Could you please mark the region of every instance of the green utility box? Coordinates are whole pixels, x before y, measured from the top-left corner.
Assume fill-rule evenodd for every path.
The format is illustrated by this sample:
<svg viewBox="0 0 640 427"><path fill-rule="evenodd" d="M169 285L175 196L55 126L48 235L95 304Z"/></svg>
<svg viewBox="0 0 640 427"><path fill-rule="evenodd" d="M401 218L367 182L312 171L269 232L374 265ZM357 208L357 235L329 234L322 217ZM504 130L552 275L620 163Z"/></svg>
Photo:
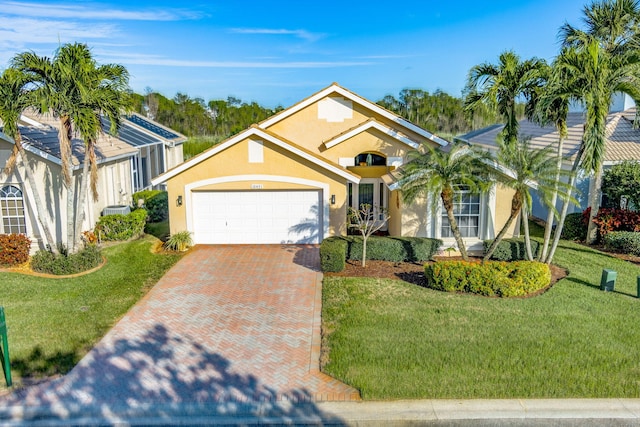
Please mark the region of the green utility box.
<svg viewBox="0 0 640 427"><path fill-rule="evenodd" d="M7 386L11 388L12 382L10 367L10 358L9 353L6 322L5 319L4 307L0 307L0 339L2 342L2 347L0 350L0 361L2 362L2 366Z"/></svg>
<svg viewBox="0 0 640 427"><path fill-rule="evenodd" d="M603 291L614 291L615 283L617 276L617 272L613 270L603 269L601 278L600 289Z"/></svg>
<svg viewBox="0 0 640 427"><path fill-rule="evenodd" d="M638 276L637 279L637 298L640 298L640 276Z"/></svg>

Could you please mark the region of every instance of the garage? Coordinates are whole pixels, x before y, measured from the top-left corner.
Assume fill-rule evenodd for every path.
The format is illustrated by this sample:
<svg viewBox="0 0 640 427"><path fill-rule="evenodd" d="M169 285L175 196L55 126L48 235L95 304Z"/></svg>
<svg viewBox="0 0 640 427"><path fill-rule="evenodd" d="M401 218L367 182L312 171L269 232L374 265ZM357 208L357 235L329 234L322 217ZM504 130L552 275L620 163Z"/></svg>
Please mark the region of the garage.
<svg viewBox="0 0 640 427"><path fill-rule="evenodd" d="M198 244L283 244L319 243L322 235L322 209L317 208L322 205L322 190L284 190L282 191L193 191L191 199L192 207L192 227L194 242Z"/></svg>

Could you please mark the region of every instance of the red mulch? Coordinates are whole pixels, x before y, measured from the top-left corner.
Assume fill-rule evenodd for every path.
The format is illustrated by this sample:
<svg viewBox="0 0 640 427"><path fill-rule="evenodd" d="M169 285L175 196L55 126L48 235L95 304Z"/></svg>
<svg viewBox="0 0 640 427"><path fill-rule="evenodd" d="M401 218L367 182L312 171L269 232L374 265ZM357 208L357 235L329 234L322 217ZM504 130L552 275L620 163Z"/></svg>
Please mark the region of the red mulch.
<svg viewBox="0 0 640 427"><path fill-rule="evenodd" d="M325 276L358 277L384 278L404 281L421 286L426 286L426 281L423 263L399 262L368 260L365 267L361 267L361 261L354 261L348 260L343 271L336 273L324 273ZM567 271L560 267L551 264L551 285L555 284L559 280L567 276ZM461 260L461 257L436 257L436 260ZM471 257L471 259L480 260L480 258L475 258Z"/></svg>

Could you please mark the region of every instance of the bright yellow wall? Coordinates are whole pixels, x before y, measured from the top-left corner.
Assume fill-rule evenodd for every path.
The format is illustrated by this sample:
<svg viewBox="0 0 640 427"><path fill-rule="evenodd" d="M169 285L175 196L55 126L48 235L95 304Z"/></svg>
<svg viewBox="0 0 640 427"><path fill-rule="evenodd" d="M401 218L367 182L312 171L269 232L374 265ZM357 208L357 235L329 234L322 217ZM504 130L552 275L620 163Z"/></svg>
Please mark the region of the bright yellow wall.
<svg viewBox="0 0 640 427"><path fill-rule="evenodd" d="M406 157L407 153L413 149L411 147L375 129L370 129L357 135L322 152L321 155L337 163L341 157L354 157L359 154L366 152L375 152L383 155L386 157Z"/></svg>
<svg viewBox="0 0 640 427"><path fill-rule="evenodd" d="M264 163L248 163L248 140L245 139L201 162L170 179L167 184L169 200L170 228L171 234L187 229L186 207L190 195L185 193L185 186L196 182L218 177L227 177L241 175L260 175L283 176L321 182L329 185L329 194L324 197L329 198L333 193L336 197L336 204L330 206L329 225L329 233L334 234L344 234L345 230L344 226L346 211L343 202L346 198L346 180L338 175L332 173L310 161L297 156L269 142L264 141ZM311 188L303 185L261 180L251 180L229 183L222 183L214 185L204 185L197 190L239 190L262 191L251 189L252 184L263 184L263 190ZM178 207L176 201L180 194L183 198L183 205Z"/></svg>
<svg viewBox="0 0 640 427"><path fill-rule="evenodd" d="M507 221L510 215L512 198L515 190L505 187L501 185L497 185L496 189L495 228L495 235L499 232ZM518 231L519 221L515 220L505 236L505 239L519 235Z"/></svg>

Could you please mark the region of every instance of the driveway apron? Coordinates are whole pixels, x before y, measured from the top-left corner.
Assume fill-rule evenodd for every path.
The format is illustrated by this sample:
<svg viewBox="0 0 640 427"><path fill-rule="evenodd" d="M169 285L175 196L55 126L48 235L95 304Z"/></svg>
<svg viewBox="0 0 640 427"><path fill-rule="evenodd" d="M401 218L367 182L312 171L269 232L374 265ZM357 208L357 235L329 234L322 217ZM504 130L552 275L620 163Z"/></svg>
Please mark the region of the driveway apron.
<svg viewBox="0 0 640 427"><path fill-rule="evenodd" d="M0 411L18 403L25 407L46 405L56 407L62 412L91 406L105 408L130 408L139 405L176 405L230 402L314 402L326 400L359 400L357 391L319 371L321 304L321 279L318 246L243 245L221 245L217 246L197 246L171 269L140 302L133 307L81 361L68 375L53 382L19 391L0 401Z"/></svg>

